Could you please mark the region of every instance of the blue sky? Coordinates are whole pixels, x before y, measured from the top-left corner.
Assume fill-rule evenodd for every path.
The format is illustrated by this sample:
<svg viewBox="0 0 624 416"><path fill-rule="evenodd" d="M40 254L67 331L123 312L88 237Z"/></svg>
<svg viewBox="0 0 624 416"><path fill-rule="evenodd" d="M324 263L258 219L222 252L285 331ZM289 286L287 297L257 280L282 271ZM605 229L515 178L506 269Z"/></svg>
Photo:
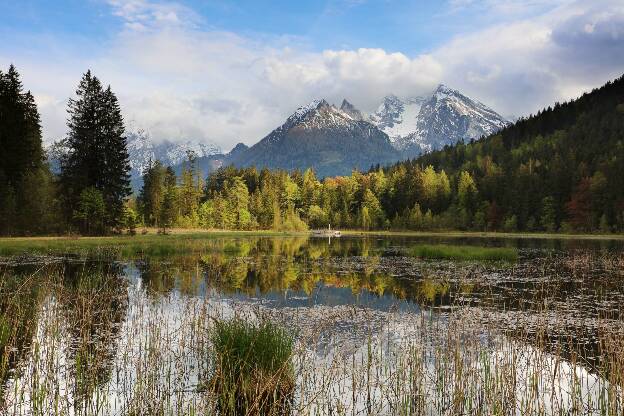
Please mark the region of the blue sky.
<svg viewBox="0 0 624 416"><path fill-rule="evenodd" d="M65 132L66 105L82 73L90 68L118 94L129 127L147 129L155 139L199 139L215 143L227 150L240 140L251 144L275 127L298 106L321 96L335 103L346 97L365 112L372 112L387 93L406 96L423 95L442 82L486 103L504 115L525 115L553 102L572 98L624 72L624 5L621 0L486 0L408 1L386 0L271 1L177 0L82 0L50 1L36 0L0 1L0 66L14 63L22 73L26 87L33 90L42 114L45 140L59 139Z"/></svg>
<svg viewBox="0 0 624 416"><path fill-rule="evenodd" d="M411 54L427 52L462 33L469 33L491 24L534 16L556 6L559 2L537 2L531 7L510 7L506 13L489 5L471 1L401 0L338 0L322 1L250 0L236 1L214 0L189 0L176 2L193 14L193 24L208 30L223 30L253 36L293 37L306 44L312 50L336 49L379 48ZM63 37L68 38L76 36L96 41L105 41L124 27L124 21L113 14L110 2L102 0L68 0L62 1L36 0L4 1L0 6L0 24L4 33L27 39L33 35Z"/></svg>

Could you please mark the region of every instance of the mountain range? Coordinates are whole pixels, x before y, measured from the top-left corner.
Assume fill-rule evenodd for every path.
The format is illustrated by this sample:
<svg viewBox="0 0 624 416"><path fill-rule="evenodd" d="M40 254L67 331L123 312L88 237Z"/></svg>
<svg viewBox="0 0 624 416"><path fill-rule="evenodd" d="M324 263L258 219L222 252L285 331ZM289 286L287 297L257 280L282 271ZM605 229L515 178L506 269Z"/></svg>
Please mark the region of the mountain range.
<svg viewBox="0 0 624 416"><path fill-rule="evenodd" d="M482 103L444 85L440 84L429 96L401 98L389 94L374 113L367 116L345 99L339 108L322 99L299 108L286 122L250 148L227 161L236 166L251 166L287 169L304 169L312 166L320 177L349 174L352 169L365 170L376 164L386 164L415 157L456 143L461 140L467 141L487 136L509 125L509 121Z"/></svg>
<svg viewBox="0 0 624 416"><path fill-rule="evenodd" d="M392 146L387 135L373 124L364 120L358 110L344 99L340 109L324 100L314 100L306 106L301 107L280 126L253 146L228 160L235 166L251 166L286 169L287 170L313 168L320 177L348 174L354 169L365 170L376 164L384 164L400 160L402 155Z"/></svg>
<svg viewBox="0 0 624 416"><path fill-rule="evenodd" d="M467 141L489 135L507 126L510 122L485 105L464 95L458 91L440 84L431 95L401 99L394 95L386 96L376 112L370 115L369 120L388 135L394 147L408 157L414 157L427 152L440 149L447 145L452 145L461 140Z"/></svg>
<svg viewBox="0 0 624 416"><path fill-rule="evenodd" d="M163 164L173 166L178 173L190 150L196 155L198 167L204 176L222 166L232 164L239 167L251 166L286 169L299 169L314 168L319 177L349 174L353 169L366 170L377 163L382 165L416 157L422 154L454 144L461 140L467 141L489 135L509 125L509 121L485 105L453 89L441 84L432 93L425 96L401 98L392 94L385 97L374 113L365 115L345 98L339 108L321 98L299 108L282 124L250 148L241 142L227 154L214 144L190 140L180 142L152 140L147 132L141 130L129 132L127 138L130 160L132 185L135 190L140 186L142 173L151 161L160 160ZM58 168L58 160L63 150L58 142L47 149L53 170Z"/></svg>

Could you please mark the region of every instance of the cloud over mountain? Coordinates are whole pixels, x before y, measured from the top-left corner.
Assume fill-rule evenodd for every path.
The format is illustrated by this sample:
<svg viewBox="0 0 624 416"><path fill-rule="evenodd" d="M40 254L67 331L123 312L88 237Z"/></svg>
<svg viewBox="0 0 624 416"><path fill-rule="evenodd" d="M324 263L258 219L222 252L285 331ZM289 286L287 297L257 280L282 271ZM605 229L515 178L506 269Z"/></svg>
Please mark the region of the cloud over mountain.
<svg viewBox="0 0 624 416"><path fill-rule="evenodd" d="M391 93L407 96L421 96L441 82L447 83L499 110L503 114L525 115L555 101L573 98L588 89L620 74L624 65L624 6L618 1L599 0L594 2L562 1L550 7L541 1L532 13L519 13L519 2L495 2L504 22L491 24L480 30L460 34L416 56L375 48L316 49L309 39L293 36L256 33L239 33L217 30L196 11L179 3L142 0L109 0L110 13L122 23L122 31L102 43L89 40L80 50L56 44L62 40L36 38L34 44L41 53L24 55L5 46L0 52L0 59L17 64L40 104L46 140L54 139L64 135L64 112L66 101L83 71L89 68L118 93L126 119L139 127L150 129L156 140L208 140L227 150L240 140L250 144L264 136L300 104L321 95L335 103L347 97L364 112L372 112L383 97ZM453 10L476 6L471 2L455 2ZM49 42L55 45L50 53Z"/></svg>

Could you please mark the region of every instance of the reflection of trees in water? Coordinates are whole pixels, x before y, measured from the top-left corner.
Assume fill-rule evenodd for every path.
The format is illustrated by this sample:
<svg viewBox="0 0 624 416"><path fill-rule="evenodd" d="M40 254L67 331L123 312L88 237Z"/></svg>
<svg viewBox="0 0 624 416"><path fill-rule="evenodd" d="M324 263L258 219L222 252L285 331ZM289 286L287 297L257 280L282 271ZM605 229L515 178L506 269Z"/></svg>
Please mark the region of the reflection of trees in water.
<svg viewBox="0 0 624 416"><path fill-rule="evenodd" d="M193 296L197 295L203 280L202 270L199 266L200 254L193 254L182 256L172 256L165 261L158 259L147 257L135 263L139 273L143 287L148 295L152 297L165 296L172 292L175 288L183 294Z"/></svg>
<svg viewBox="0 0 624 416"><path fill-rule="evenodd" d="M319 283L334 287L350 288L355 295L365 290L380 296L391 295L398 299L436 305L448 300L449 284L432 279L413 280L396 278L387 273L376 272L381 257L374 254L378 247L373 247L370 239L343 239L331 245L323 239L298 239L280 238L248 240L244 249L238 249L234 242L224 246L225 250L202 255L200 260L208 282L222 291L228 293L239 292L253 295L258 291L264 294L272 292L295 291L304 291L309 296ZM333 271L328 260L334 257L354 257L358 260L347 264L338 271ZM245 253L247 256L238 256L237 253Z"/></svg>
<svg viewBox="0 0 624 416"><path fill-rule="evenodd" d="M165 264L161 261L155 261L148 258L138 262L136 264L141 280L141 282L143 287L149 295L165 295L175 288L175 279L169 264Z"/></svg>
<svg viewBox="0 0 624 416"><path fill-rule="evenodd" d="M4 387L12 372L19 370L19 365L29 352L36 327L38 314L43 296L41 279L35 278L33 274L37 270L33 267L22 267L17 269L0 270L0 397L4 397ZM43 274L49 272L47 267L38 272Z"/></svg>
<svg viewBox="0 0 624 416"><path fill-rule="evenodd" d="M69 346L68 359L71 364L70 369L77 409L87 409L91 404L92 396L99 386L107 382L111 376L111 365L116 353L117 339L128 309L127 281L122 274L123 268L118 263L86 262L84 263L66 263L64 270L62 284L58 290L57 297L69 336Z"/></svg>
<svg viewBox="0 0 624 416"><path fill-rule="evenodd" d="M597 318L597 305L603 301L624 299L624 290L621 284L621 274L616 280L583 258L570 262L569 253L560 257L544 256L544 252L531 251L512 267L493 264L481 264L412 260L413 266L402 258L402 267L406 269L397 273L392 255L401 253L400 248L415 243L416 239L333 238L330 245L324 238L277 238L245 237L205 240L201 253L167 258L167 262L145 262L141 270L143 281L156 292L165 293L188 282L205 279L208 284L225 293L265 294L272 292L301 291L309 295L321 284L332 287L349 288L356 295L366 291L377 296L390 296L397 299L410 301L426 307L471 306L509 316L516 312L535 317L544 310L544 305L566 305L586 317ZM586 357L598 355L595 329L589 328L570 327L561 329L565 336L549 333L549 341L543 344L552 346L553 351L569 358L572 353ZM620 319L620 308L609 308L610 318ZM570 350L571 340L582 347L575 352ZM531 335L531 345L538 345L537 338ZM540 242L537 246L548 246L547 242ZM586 270L578 266L587 265Z"/></svg>

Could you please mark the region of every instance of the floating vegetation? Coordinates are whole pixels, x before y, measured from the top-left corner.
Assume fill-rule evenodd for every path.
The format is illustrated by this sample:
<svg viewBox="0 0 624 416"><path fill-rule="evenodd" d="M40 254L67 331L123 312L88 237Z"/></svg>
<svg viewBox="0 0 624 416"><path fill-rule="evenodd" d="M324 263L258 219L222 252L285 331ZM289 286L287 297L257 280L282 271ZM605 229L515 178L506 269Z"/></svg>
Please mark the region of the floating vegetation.
<svg viewBox="0 0 624 416"><path fill-rule="evenodd" d="M439 259L485 261L508 261L512 262L518 260L518 251L514 248L492 247L448 245L417 245L409 248L410 256L427 259Z"/></svg>

